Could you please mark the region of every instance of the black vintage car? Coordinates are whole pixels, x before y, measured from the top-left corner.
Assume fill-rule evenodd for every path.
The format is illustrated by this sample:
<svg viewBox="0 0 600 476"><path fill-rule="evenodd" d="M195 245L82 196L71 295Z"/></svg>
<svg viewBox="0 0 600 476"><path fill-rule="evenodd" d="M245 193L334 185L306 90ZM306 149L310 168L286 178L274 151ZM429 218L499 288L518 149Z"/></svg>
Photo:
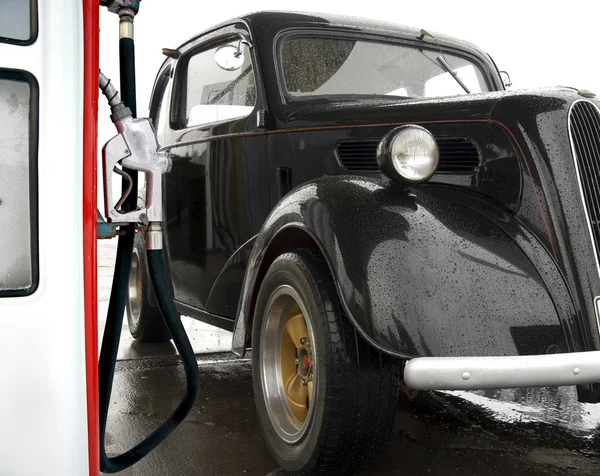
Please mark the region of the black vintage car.
<svg viewBox="0 0 600 476"><path fill-rule="evenodd" d="M255 397L264 437L278 463L293 474L346 474L369 463L387 439L395 413L401 379L415 389L457 389L578 384L579 399L595 403L600 398L598 354L600 347L598 241L600 237L600 111L592 93L564 88L507 92L492 58L469 43L415 29L348 18L265 12L253 14L220 25L169 51L158 74L151 101L151 114L162 150L171 155L174 169L166 176L166 248L173 293L179 312L233 332L233 348L240 357L252 346ZM143 238L139 235L131 273L128 315L132 335L141 342L170 339L148 286Z"/></svg>

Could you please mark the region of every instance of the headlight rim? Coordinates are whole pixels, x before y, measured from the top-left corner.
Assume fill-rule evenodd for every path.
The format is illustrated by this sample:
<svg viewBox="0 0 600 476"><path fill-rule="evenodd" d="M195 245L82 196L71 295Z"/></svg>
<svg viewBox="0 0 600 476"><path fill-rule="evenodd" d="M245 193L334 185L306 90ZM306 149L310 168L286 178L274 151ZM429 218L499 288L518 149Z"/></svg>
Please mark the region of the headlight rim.
<svg viewBox="0 0 600 476"><path fill-rule="evenodd" d="M384 135L378 146L377 153L377 161L381 172L396 182L406 185L414 185L425 182L431 179L436 172L439 165L439 146L436 139L428 129L416 124L406 124L395 128ZM402 132L411 129L417 129L424 132L429 135L436 145L437 149L437 159L431 173L423 179L413 180L401 174L393 164L391 152L394 142Z"/></svg>

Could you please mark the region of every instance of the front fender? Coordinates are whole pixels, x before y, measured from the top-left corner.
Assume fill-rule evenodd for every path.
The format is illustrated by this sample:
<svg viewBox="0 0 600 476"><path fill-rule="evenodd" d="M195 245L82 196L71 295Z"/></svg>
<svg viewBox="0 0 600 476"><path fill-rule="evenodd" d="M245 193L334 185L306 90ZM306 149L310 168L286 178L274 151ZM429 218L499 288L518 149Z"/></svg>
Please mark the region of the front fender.
<svg viewBox="0 0 600 476"><path fill-rule="evenodd" d="M578 350L580 340L574 325L574 313L569 293L559 272L547 251L508 213L469 192L438 185L425 185L405 190L381 180L358 177L332 176L307 183L286 196L274 209L264 224L252 252L244 283L234 334L234 352L242 354L260 269L270 244L282 230L297 227L311 235L328 262L344 309L359 333L381 351L403 358L423 356L516 355Z"/></svg>

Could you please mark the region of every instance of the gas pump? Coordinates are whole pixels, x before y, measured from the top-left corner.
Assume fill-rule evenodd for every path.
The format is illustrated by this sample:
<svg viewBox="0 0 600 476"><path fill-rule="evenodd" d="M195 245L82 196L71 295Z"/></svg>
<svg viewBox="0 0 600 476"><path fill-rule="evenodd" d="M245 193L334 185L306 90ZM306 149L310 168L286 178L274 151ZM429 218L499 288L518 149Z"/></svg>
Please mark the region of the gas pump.
<svg viewBox="0 0 600 476"><path fill-rule="evenodd" d="M0 22L0 118L4 132L0 135L2 174L0 181L0 225L5 232L0 239L0 359L9 363L0 374L0 475L97 475L99 470L109 473L119 472L143 458L173 431L189 412L199 392L199 376L195 356L170 295L162 254L162 177L169 169L169 157L159 152L151 121L136 118L133 25L141 0L68 0L60 3L33 0L21 2L1 13L6 21ZM174 412L152 433L123 455L109 457L105 450L106 423L125 304L134 233L145 233L149 268L156 298L174 343L182 359L187 381L186 393ZM98 359L96 252L97 235L118 236L118 248L106 326ZM119 15L121 98L108 78L98 71L100 5ZM117 134L102 148L106 223L97 223L96 196L97 112L98 86L109 103ZM137 209L137 172L145 176L146 203L143 209ZM112 198L112 173L122 176L124 194L115 202ZM60 204L60 218L52 211L51 202ZM21 351L25 337L32 352Z"/></svg>

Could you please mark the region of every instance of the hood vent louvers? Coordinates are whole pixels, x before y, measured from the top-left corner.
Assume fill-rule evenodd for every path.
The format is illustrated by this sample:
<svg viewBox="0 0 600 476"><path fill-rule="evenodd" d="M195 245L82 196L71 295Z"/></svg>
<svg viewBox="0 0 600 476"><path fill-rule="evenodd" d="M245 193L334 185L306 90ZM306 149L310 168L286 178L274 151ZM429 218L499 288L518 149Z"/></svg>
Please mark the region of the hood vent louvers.
<svg viewBox="0 0 600 476"><path fill-rule="evenodd" d="M379 168L376 157L379 140L345 140L338 143L336 150L337 155L343 168L348 171L357 171L379 173Z"/></svg>
<svg viewBox="0 0 600 476"><path fill-rule="evenodd" d="M437 173L471 174L480 166L480 153L475 143L467 137L436 137L440 152L440 158ZM376 155L379 139L366 139L364 140L344 140L337 143L336 154L342 167L350 172L379 173L379 168L376 159Z"/></svg>

